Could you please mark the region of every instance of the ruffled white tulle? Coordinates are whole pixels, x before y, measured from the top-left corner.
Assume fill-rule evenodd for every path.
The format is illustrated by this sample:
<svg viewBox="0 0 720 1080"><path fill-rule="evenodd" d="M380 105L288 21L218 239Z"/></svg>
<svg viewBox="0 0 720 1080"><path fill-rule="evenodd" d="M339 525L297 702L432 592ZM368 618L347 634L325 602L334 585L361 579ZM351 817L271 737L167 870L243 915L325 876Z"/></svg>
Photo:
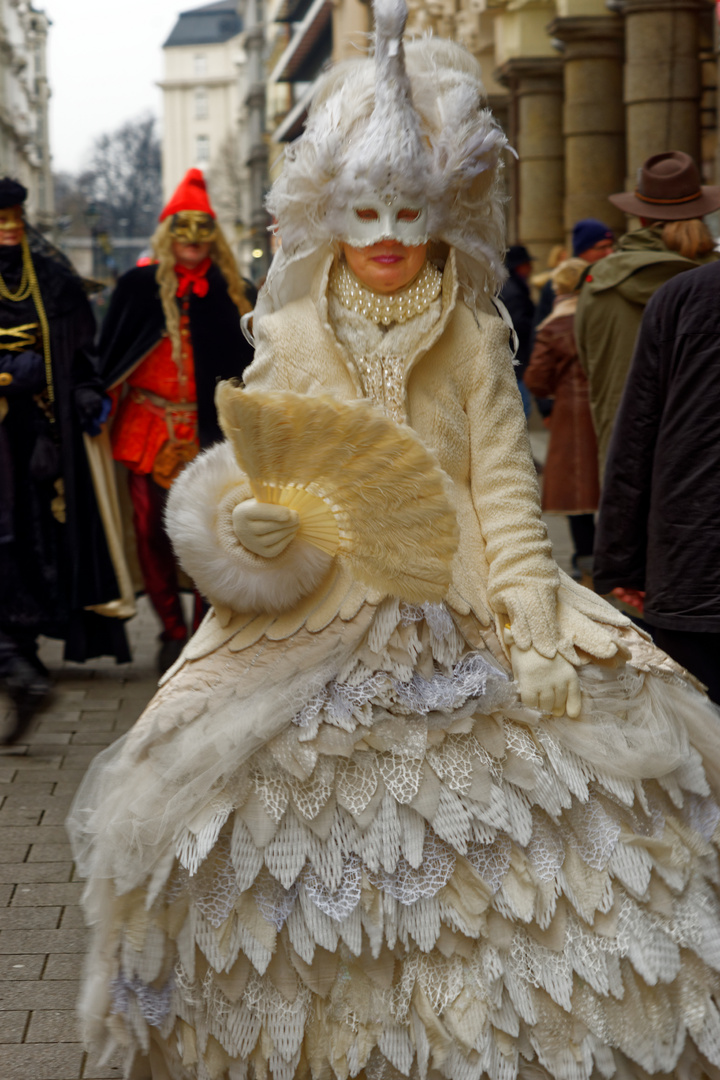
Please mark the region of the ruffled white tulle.
<svg viewBox="0 0 720 1080"><path fill-rule="evenodd" d="M92 1042L123 1043L132 1059L159 1053L172 1080L245 1076L249 1067L280 1080L356 1076L458 1080L568 1077L720 1076L720 958L717 841L720 816L716 771L704 769L699 750L720 762L719 713L666 657L632 631L623 631L630 664L580 669L584 705L579 721L548 718L521 706L496 640L485 630L487 647L470 646L442 604L415 608L388 600L329 632L288 644L264 642L238 655L221 650L182 667L128 737L96 760L70 815L76 855L89 882L85 904L96 929L84 994L84 1021Z"/></svg>

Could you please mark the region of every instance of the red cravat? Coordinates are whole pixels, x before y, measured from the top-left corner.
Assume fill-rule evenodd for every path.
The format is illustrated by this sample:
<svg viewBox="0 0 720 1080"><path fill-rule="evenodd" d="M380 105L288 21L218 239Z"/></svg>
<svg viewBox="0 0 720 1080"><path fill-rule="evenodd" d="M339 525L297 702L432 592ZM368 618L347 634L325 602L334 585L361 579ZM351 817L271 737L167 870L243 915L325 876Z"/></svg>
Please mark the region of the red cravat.
<svg viewBox="0 0 720 1080"><path fill-rule="evenodd" d="M174 268L178 281L178 285L176 293L177 297L183 297L191 289L194 294L200 297L206 297L209 287L206 275L211 265L211 257L206 257L198 266L193 269L177 263Z"/></svg>

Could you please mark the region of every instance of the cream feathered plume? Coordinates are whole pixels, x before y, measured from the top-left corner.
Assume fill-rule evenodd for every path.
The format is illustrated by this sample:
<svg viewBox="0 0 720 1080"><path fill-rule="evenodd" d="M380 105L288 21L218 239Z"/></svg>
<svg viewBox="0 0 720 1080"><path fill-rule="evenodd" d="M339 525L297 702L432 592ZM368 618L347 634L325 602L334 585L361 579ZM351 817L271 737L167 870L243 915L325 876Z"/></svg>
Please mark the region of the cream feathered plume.
<svg viewBox="0 0 720 1080"><path fill-rule="evenodd" d="M428 177L432 162L427 140L423 141L421 119L413 106L411 84L406 70L403 37L408 12L405 0L377 0L374 6L375 20L375 36L374 107L367 126L349 146L342 172L342 185L350 198L361 196L363 192L403 194L421 197L425 194Z"/></svg>
<svg viewBox="0 0 720 1080"><path fill-rule="evenodd" d="M335 239L342 234L345 207L362 192L390 190L427 203L429 237L455 247L459 279L468 303L487 309L483 294L495 295L504 279L505 226L500 183L501 153L508 141L486 106L479 64L461 45L441 38L428 37L403 43L402 35L406 14L405 0L376 0L375 56L341 62L320 78L303 135L286 148L284 166L268 197L268 208L275 218L283 246L274 261L255 310L255 319L306 294L315 269L328 255Z"/></svg>

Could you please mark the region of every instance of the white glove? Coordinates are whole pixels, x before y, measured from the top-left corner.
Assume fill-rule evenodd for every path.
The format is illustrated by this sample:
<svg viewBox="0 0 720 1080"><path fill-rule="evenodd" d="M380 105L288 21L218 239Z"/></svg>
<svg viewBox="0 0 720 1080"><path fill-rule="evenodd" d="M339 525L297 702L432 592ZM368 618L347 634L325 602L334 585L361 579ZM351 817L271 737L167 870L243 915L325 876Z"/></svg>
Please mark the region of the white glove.
<svg viewBox="0 0 720 1080"><path fill-rule="evenodd" d="M270 559L278 556L284 551L295 537L301 520L297 511L281 505L262 503L253 499L242 502L232 512L232 523L235 534L242 545L254 554Z"/></svg>
<svg viewBox="0 0 720 1080"><path fill-rule="evenodd" d="M560 717L566 712L571 719L577 718L581 708L580 684L575 668L563 657L558 653L551 659L542 656L535 648L521 649L513 643L510 650L513 675L519 686L521 699L524 705Z"/></svg>

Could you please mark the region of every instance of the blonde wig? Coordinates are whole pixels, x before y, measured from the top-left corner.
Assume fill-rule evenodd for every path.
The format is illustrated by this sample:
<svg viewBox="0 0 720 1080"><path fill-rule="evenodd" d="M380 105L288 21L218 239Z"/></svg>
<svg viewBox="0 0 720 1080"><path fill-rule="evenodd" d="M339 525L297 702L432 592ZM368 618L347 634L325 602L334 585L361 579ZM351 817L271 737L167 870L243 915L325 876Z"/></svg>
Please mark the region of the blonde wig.
<svg viewBox="0 0 720 1080"><path fill-rule="evenodd" d="M157 262L156 279L158 283L167 332L172 345L173 359L179 360L181 352L180 314L176 298L178 280L174 269L176 260L173 250L173 238L170 232L172 219L168 218L159 224L152 238L152 246ZM219 225L210 246L210 258L217 265L227 284L229 296L237 307L240 317L251 310L235 259Z"/></svg>

